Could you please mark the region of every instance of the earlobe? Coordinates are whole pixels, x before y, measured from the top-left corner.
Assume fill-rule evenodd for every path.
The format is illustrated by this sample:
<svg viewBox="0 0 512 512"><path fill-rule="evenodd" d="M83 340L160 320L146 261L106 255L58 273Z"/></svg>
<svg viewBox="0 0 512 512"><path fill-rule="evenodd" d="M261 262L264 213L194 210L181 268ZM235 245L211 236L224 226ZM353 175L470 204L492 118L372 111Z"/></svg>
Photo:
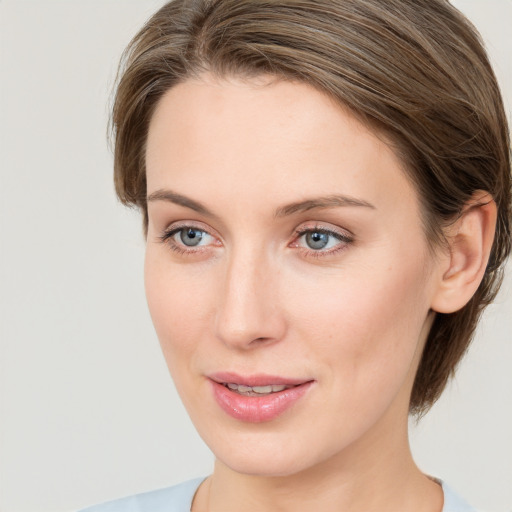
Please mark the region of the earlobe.
<svg viewBox="0 0 512 512"><path fill-rule="evenodd" d="M432 302L431 309L440 313L452 313L462 308L471 298L478 288L485 272L494 238L497 211L495 202L489 193L482 191L476 191L465 206L461 215L454 224L449 227L446 234L450 252L441 261L443 267L440 271L440 279Z"/></svg>

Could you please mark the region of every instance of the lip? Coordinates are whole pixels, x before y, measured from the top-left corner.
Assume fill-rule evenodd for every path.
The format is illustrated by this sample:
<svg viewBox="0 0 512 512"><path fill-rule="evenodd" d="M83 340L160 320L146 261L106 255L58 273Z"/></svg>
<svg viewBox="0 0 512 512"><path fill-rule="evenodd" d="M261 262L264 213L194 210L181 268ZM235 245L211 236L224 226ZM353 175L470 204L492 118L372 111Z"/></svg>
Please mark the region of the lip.
<svg viewBox="0 0 512 512"><path fill-rule="evenodd" d="M276 418L298 402L312 386L313 380L292 379L269 375L258 375L242 376L228 372L208 375L214 397L221 409L232 417L238 420L251 423L258 423L270 421ZM250 386L280 385L293 386L282 391L259 397L241 395L229 389L223 384L234 383L241 385Z"/></svg>

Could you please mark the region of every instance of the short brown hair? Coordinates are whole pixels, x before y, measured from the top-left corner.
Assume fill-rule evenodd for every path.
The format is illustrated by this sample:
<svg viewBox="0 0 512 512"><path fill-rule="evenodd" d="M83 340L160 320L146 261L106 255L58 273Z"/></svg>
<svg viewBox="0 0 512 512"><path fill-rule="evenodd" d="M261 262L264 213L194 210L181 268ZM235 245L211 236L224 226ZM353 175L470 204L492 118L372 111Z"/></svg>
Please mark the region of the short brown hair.
<svg viewBox="0 0 512 512"><path fill-rule="evenodd" d="M487 270L478 290L466 306L453 314L437 314L429 335L414 383L410 404L411 413L423 413L437 400L468 346L483 308L493 300L501 283L502 269L511 247L511 205L510 146L508 126L498 86L478 33L468 20L446 0L174 0L155 13L127 47L121 64L112 117L115 160L114 166L116 190L121 202L141 208L147 229L145 146L150 119L160 98L174 85L207 71L221 77L233 75L247 77L268 74L287 80L306 82L348 107L361 119L386 135L402 159L407 173L419 193L427 239L434 245L442 241L442 227L460 214L465 204L476 190L488 191L497 203L498 215L496 234Z"/></svg>

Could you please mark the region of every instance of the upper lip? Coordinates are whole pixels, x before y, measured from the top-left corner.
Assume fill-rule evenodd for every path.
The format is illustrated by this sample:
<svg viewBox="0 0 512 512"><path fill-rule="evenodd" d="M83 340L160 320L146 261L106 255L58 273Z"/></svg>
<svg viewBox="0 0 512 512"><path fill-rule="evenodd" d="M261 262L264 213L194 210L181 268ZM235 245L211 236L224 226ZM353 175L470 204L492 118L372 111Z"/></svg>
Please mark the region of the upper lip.
<svg viewBox="0 0 512 512"><path fill-rule="evenodd" d="M217 372L206 375L208 378L220 384L232 383L252 387L257 386L276 385L295 386L307 383L314 379L298 379L266 374L242 375L232 372Z"/></svg>

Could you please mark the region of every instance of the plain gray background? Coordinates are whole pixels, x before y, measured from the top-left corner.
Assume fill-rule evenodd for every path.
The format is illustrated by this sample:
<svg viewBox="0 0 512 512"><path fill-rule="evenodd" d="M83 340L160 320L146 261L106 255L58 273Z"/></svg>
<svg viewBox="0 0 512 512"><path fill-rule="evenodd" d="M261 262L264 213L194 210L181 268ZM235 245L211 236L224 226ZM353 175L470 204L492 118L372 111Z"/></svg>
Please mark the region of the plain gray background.
<svg viewBox="0 0 512 512"><path fill-rule="evenodd" d="M144 245L138 215L115 202L111 174L111 158L105 138L109 95L121 51L143 22L163 2L155 0L5 0L0 2L0 145L0 335L0 508L1 512L68 511L103 500L171 484L210 472L213 458L195 432L176 395L156 340L145 304L142 275ZM497 303L489 308L477 337L453 384L428 416L412 432L413 450L423 470L444 479L482 511L511 512L512 504L512 285L510 273ZM459 0L454 3L470 16L482 33L496 67L510 114L512 98L512 0Z"/></svg>

